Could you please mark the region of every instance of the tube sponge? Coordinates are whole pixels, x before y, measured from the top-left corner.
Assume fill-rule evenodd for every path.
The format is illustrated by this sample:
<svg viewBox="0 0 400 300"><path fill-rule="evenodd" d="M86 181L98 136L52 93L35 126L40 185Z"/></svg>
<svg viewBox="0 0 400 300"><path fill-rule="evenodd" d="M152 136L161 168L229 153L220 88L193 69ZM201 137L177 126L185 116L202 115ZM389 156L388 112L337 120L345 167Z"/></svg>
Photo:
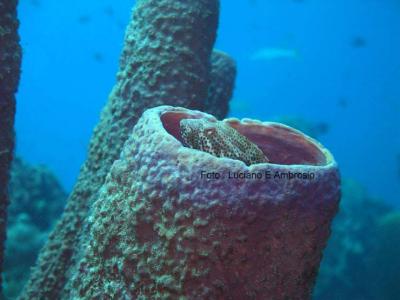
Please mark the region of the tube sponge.
<svg viewBox="0 0 400 300"><path fill-rule="evenodd" d="M2 291L2 275L4 251L4 244L6 235L7 213L7 208L9 200L8 189L9 175L11 164L13 157L15 137L14 135L15 101L15 95L19 83L21 59L21 48L19 42L18 28L19 24L17 16L17 5L18 1L0 0L0 299Z"/></svg>
<svg viewBox="0 0 400 300"><path fill-rule="evenodd" d="M316 276L322 252L330 232L330 223L337 210L340 195L338 169L332 155L319 143L297 131L279 123L264 123L246 119L241 121L232 119L224 121L259 146L271 162L247 166L241 161L228 158L219 158L201 151L183 147L179 133L179 122L186 118L204 118L214 122L216 118L201 112L167 106L160 106L146 111L138 122L126 143L119 159L113 164L90 217L90 233L73 284L73 299L93 299L97 297L111 299L309 299ZM262 178L242 176L238 174L255 174L262 173Z"/></svg>
<svg viewBox="0 0 400 300"><path fill-rule="evenodd" d="M81 246L85 239L86 219L91 204L97 199L97 195L113 162L119 155L126 139L145 109L164 104L177 105L191 108L202 109L208 92L211 54L216 35L219 11L219 0L138 0L136 4L131 21L126 32L124 48L122 54L116 84L103 111L90 143L88 158L81 170L78 180L70 196L64 213L39 256L37 265L33 270L28 283L19 299L69 299L69 286L70 274L76 273L76 263L79 259Z"/></svg>
<svg viewBox="0 0 400 300"><path fill-rule="evenodd" d="M234 89L235 82L237 71L236 66L236 62L227 54L218 50L214 50L211 56L211 71L210 76L211 82L208 91L208 97L205 102L205 106L204 111L215 116L216 118L221 119L225 118L227 116L229 109L229 101L231 100Z"/></svg>

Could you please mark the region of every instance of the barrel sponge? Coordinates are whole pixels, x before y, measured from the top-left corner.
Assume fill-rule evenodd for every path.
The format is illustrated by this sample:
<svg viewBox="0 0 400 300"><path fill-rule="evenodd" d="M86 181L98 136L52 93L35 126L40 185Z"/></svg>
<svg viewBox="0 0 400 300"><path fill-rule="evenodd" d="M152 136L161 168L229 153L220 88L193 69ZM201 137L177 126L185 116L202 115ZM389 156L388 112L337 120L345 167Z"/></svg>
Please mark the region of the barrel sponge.
<svg viewBox="0 0 400 300"><path fill-rule="evenodd" d="M185 118L204 118L214 121L215 117L201 112L168 106L162 106L145 111L125 144L119 160L114 162L89 218L90 230L86 247L73 282L73 299L208 299L309 299L329 232L331 221L337 210L340 195L338 169L333 157L323 146L298 131L277 123L263 123L247 119L241 121L232 119L224 120L259 146L272 162L247 166L242 161L219 157L183 146L180 140L179 121ZM229 172L267 172L315 174L315 179L228 179ZM221 175L220 179L201 178L202 171Z"/></svg>
<svg viewBox="0 0 400 300"><path fill-rule="evenodd" d="M90 142L88 158L82 168L77 182L69 198L65 211L46 244L40 253L36 267L32 271L29 281L19 299L69 299L70 277L75 271L86 232L86 220L90 206L96 200L98 192L114 160L118 158L125 141L139 118L146 109L164 104L200 109L204 106L204 100L207 96L209 81L210 57L215 39L218 22L219 8L219 0L140 0L136 2L131 21L127 29L116 84L102 113L100 122L96 127Z"/></svg>
<svg viewBox="0 0 400 300"><path fill-rule="evenodd" d="M229 109L229 102L232 97L234 89L237 71L236 66L236 62L227 54L218 50L214 50L211 56L211 71L210 76L211 80L205 105L204 111L215 116L218 119L222 119L227 116Z"/></svg>

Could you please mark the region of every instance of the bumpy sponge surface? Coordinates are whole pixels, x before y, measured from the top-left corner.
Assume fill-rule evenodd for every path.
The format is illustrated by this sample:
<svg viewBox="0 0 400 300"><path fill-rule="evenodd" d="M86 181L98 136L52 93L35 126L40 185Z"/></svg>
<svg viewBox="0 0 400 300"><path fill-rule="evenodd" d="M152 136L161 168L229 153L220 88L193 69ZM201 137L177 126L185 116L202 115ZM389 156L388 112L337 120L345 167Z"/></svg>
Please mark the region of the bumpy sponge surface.
<svg viewBox="0 0 400 300"><path fill-rule="evenodd" d="M91 205L97 198L98 193L113 162L118 158L125 141L139 118L146 109L164 104L182 106L190 108L202 109L208 94L208 88L210 81L210 58L216 34L219 11L219 0L137 0L133 12L132 19L127 29L116 84L102 113L100 122L96 127L90 142L88 158L82 168L77 182L69 198L65 211L40 254L37 264L31 273L30 279L19 299L71 299L69 294L71 274L75 273L83 242L86 241L86 219Z"/></svg>
<svg viewBox="0 0 400 300"><path fill-rule="evenodd" d="M337 167L330 153L317 142L295 130L276 123L265 123L249 120L225 120L226 124L235 128L257 145L270 158L270 162L249 166L238 160L216 157L210 154L183 146L179 132L179 122L186 118L202 118L215 121L214 117L200 112L166 106L161 106L145 112L133 130L123 149L119 160L115 161L90 215L90 235L74 281L74 299L215 299L309 299L323 250L329 235L330 223L336 212L339 199L339 177Z"/></svg>

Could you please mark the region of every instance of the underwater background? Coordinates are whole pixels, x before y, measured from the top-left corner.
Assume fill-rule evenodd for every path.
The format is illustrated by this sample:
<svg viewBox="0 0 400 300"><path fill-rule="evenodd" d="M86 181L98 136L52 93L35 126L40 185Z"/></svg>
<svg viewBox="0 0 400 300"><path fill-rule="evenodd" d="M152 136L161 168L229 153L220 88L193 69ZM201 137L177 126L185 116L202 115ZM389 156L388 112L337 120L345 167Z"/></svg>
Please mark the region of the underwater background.
<svg viewBox="0 0 400 300"><path fill-rule="evenodd" d="M325 1L319 0L222 0L220 21L215 48L229 53L237 62L238 74L229 116L253 118L265 121L279 121L299 129L316 138L332 152L339 164L343 181L343 196L340 211L333 225L333 232L324 256L314 295L314 299L399 299L400 259L394 249L400 249L400 138L400 0L380 0ZM125 30L135 1L75 1L21 0L19 6L21 44L23 49L22 75L17 98L16 130L17 136L16 154L20 158L15 162L10 187L12 202L10 209L5 281L5 290L11 300L16 297L40 248L56 219L60 214L85 159L91 134L114 83Z"/></svg>
<svg viewBox="0 0 400 300"><path fill-rule="evenodd" d="M283 116L301 118L322 127L323 133L317 138L335 154L343 176L356 179L366 186L371 194L399 206L400 180L399 160L400 150L399 102L400 92L400 2L395 0L311 1L255 1L222 1L216 48L228 53L237 61L238 77L229 116L254 118L265 120ZM88 141L115 79L125 29L134 1L79 1L57 2L42 0L22 0L19 9L21 23L20 32L24 51L23 72L19 89L16 125L18 153L32 163L44 163L53 170L67 190L71 190L81 165L85 158Z"/></svg>

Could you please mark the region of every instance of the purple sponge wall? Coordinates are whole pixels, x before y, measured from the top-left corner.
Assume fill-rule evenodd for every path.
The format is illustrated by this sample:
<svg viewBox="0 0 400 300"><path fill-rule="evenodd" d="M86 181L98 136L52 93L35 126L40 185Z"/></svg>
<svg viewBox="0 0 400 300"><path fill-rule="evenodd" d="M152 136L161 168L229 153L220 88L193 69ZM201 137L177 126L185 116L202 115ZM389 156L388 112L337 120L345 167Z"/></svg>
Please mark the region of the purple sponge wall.
<svg viewBox="0 0 400 300"><path fill-rule="evenodd" d="M124 146L120 158L113 164L89 218L90 230L73 284L73 299L93 299L98 297L109 299L306 299L310 298L323 250L329 235L332 218L336 213L340 196L338 167L328 150L314 140L293 129L277 123L263 123L251 120L224 120L254 142L271 158L271 162L246 166L242 161L216 157L207 153L185 147L180 143L179 122L185 118L204 118L214 121L214 117L200 112L167 106L162 106L146 111L138 122Z"/></svg>

